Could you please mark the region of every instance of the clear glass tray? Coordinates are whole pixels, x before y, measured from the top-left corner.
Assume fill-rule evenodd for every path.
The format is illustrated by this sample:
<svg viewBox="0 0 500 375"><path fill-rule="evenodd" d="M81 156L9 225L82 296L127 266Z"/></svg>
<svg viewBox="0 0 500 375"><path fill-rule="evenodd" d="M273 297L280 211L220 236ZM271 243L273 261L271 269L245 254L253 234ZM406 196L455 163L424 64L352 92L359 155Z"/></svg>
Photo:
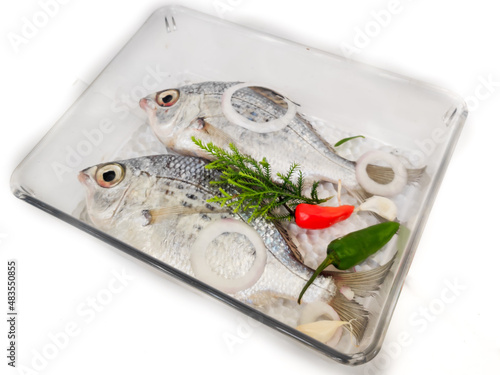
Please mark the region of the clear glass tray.
<svg viewBox="0 0 500 375"><path fill-rule="evenodd" d="M467 115L467 109L462 99L445 90L405 77L352 61L206 15L178 6L169 6L155 12L97 78L15 170L11 182L13 192L18 197L121 249L125 252L205 292L245 313L342 363L357 365L372 359L380 349L400 292L433 202ZM374 296L358 299L370 313L365 333L359 345L355 345L345 332L339 344L333 347L321 343L295 329L298 305L293 301L278 301L278 308L270 309L236 299L163 262L155 254L141 251L95 227L86 215L85 192L77 178L80 170L101 163L166 152L146 124L146 115L139 105L140 99L154 92L203 81L254 82L275 89L300 105L299 111L308 115L323 137L332 144L344 136L363 134L367 139L356 139L338 148L340 153L354 159L371 147L380 148L405 157L413 168L426 167L423 177L394 199L399 209L398 218L404 226L396 240L356 269L365 271L386 263L397 253L395 262L380 289ZM290 232L292 237L299 235L296 228Z"/></svg>

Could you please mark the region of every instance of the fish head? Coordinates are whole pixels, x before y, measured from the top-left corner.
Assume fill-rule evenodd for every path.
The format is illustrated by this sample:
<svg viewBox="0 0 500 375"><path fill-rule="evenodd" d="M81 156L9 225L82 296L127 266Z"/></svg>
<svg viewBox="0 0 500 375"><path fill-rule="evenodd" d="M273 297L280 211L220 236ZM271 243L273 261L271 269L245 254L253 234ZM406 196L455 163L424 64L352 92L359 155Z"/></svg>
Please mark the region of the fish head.
<svg viewBox="0 0 500 375"><path fill-rule="evenodd" d="M83 170L79 173L78 178L80 182L84 187L86 192L86 201L88 214L92 222L101 229L109 229L113 225L116 215L122 211L125 205L127 195L131 190L134 181L133 177L134 173L130 166L122 162L114 162L96 165Z"/></svg>
<svg viewBox="0 0 500 375"><path fill-rule="evenodd" d="M139 105L147 114L149 124L157 137L167 148L172 149L174 144L178 144L182 137L182 142L189 141L192 135L195 135L197 124L197 120L201 112L202 94L198 92L191 90L189 86L184 87L169 89L151 94L140 100Z"/></svg>
<svg viewBox="0 0 500 375"><path fill-rule="evenodd" d="M80 183L84 186L86 195L86 203L88 215L95 226L105 230L116 228L118 223L124 223L130 227L147 225L147 218L144 213L145 210L162 208L164 214L171 211L177 212L190 207L192 212L199 206L203 208L208 198L200 196L199 186L203 186L205 190L215 189L210 185L210 181L217 178L218 171L204 169L207 162L199 158L174 155L153 155L100 164L88 168L81 171L78 176Z"/></svg>

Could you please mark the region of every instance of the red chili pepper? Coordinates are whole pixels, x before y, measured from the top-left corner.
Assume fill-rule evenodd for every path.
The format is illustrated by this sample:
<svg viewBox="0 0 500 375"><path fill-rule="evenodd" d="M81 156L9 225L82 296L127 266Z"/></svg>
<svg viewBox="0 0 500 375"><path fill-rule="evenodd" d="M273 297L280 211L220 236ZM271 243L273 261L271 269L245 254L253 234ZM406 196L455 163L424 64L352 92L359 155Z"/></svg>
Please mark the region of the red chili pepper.
<svg viewBox="0 0 500 375"><path fill-rule="evenodd" d="M329 227L336 223L345 220L351 216L355 207L350 205L344 205L336 207L327 207L302 203L295 208L295 215L294 213L296 224L300 227L306 229L324 229Z"/></svg>

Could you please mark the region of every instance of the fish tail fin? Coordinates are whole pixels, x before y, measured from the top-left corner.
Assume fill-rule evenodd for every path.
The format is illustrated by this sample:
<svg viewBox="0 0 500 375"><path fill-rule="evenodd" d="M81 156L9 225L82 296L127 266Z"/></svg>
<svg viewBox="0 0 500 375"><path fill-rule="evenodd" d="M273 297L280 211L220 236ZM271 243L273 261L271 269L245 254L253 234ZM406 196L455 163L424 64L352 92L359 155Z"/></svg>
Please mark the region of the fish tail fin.
<svg viewBox="0 0 500 375"><path fill-rule="evenodd" d="M407 169L408 177L408 181L417 183L420 182L421 179L424 174L425 170L426 170L426 166L423 166L425 167L414 169Z"/></svg>
<svg viewBox="0 0 500 375"><path fill-rule="evenodd" d="M344 286L349 287L354 292L355 296L362 297L367 297L372 295L378 290L385 279L395 261L396 255L384 265L367 271L353 272L327 271L322 272L322 276L329 276L335 279L335 283L338 289L342 288Z"/></svg>
<svg viewBox="0 0 500 375"><path fill-rule="evenodd" d="M369 313L362 305L354 300L350 300L337 290L336 294L328 303L337 313L342 321L351 323L345 327L352 333L358 344L361 340L367 327Z"/></svg>
<svg viewBox="0 0 500 375"><path fill-rule="evenodd" d="M380 184L387 184L391 182L394 178L394 172L391 168L374 165L369 164L366 169L369 177L374 181ZM356 189L346 189L350 195L357 199L358 203L362 203L372 196L372 195L360 187ZM408 177L408 183L419 183L423 176L426 169L426 167L416 169L407 169Z"/></svg>
<svg viewBox="0 0 500 375"><path fill-rule="evenodd" d="M366 169L368 176L373 180L378 183L383 184L387 184L391 182L394 178L394 172L392 168L380 166L369 164ZM417 183L419 182L427 167L417 169L407 169L408 177L408 182L412 182Z"/></svg>
<svg viewBox="0 0 500 375"><path fill-rule="evenodd" d="M353 299L346 298L339 290L343 287L349 287L354 294L354 297L365 297L373 295L378 290L385 279L395 261L395 256L386 264L369 271L353 272L325 271L321 274L334 278L337 289L335 296L328 302L338 314L342 321L350 322L349 329L359 343L363 336L367 326L369 313L361 304Z"/></svg>

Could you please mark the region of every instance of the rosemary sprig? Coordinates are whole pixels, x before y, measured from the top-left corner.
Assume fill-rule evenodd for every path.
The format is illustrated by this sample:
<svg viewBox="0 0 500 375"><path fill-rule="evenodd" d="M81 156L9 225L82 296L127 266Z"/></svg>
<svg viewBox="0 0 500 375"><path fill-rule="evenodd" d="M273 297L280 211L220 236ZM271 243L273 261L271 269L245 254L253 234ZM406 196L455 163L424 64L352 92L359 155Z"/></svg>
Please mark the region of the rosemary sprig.
<svg viewBox="0 0 500 375"><path fill-rule="evenodd" d="M313 182L310 197L303 195L304 178L298 164L293 163L285 174L277 173L277 181L274 181L271 167L265 157L260 162L248 155L242 154L233 144L229 144L229 152L211 143L205 144L200 140L192 137L193 142L203 150L216 158L204 168L218 170L222 172L219 179L210 183L216 185L232 185L237 192L228 192L222 187L218 187L222 196L212 198L208 201L218 203L222 206L232 207L233 212L246 211L252 211L249 221L258 217L274 220L293 220L293 210L299 203L319 204L325 202L329 199L319 199L317 191L319 182ZM283 206L289 213L280 215L275 212ZM296 175L296 182L292 181Z"/></svg>

